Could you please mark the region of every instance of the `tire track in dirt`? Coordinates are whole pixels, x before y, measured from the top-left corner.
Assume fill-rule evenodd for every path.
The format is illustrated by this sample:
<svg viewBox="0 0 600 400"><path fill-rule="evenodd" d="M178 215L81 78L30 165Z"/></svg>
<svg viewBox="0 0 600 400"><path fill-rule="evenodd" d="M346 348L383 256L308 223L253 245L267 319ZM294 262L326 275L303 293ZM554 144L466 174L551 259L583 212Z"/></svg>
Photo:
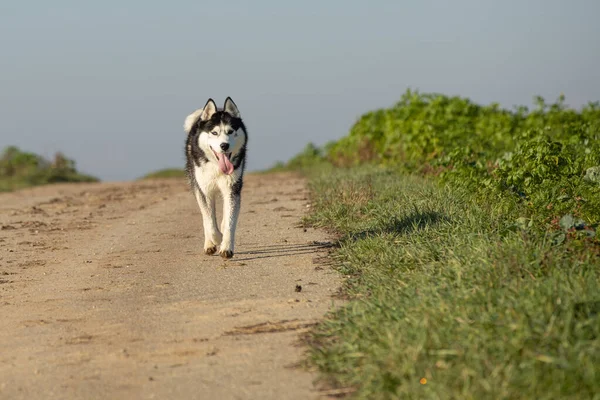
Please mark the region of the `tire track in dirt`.
<svg viewBox="0 0 600 400"><path fill-rule="evenodd" d="M286 174L248 176L244 190L235 257L228 261L203 255L201 215L183 180L162 180L143 182L47 186L0 195L0 307L2 322L0 337L0 399L106 399L186 398L191 399L303 399L320 397L312 383L314 375L294 367L304 352L297 344L298 334L315 323L333 305L340 278L333 271L316 266L312 260L326 253L328 241L324 232L296 227L309 201L303 179Z"/></svg>

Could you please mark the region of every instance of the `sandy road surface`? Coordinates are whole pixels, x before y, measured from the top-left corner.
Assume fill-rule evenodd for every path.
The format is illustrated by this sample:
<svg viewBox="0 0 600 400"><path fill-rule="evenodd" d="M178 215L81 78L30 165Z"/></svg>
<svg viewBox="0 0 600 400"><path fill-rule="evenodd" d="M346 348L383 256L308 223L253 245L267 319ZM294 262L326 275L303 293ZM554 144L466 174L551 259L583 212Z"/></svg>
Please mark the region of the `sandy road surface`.
<svg viewBox="0 0 600 400"><path fill-rule="evenodd" d="M303 350L297 343L299 334L332 307L339 280L334 272L314 262L326 253L327 237L323 232L295 227L307 206L307 191L301 178L285 175L247 176L234 258L227 261L202 254L203 236L199 209L183 181L174 180L128 183L47 186L0 195L0 399L307 399L321 397L312 384L315 376L292 366L301 359Z"/></svg>

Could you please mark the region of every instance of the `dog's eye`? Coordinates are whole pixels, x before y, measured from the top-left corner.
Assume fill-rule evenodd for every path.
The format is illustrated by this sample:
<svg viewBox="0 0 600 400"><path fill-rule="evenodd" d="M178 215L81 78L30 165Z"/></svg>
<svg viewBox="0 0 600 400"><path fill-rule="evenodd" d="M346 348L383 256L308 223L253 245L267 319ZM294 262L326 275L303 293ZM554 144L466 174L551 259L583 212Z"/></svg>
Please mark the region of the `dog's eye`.
<svg viewBox="0 0 600 400"><path fill-rule="evenodd" d="M210 133L216 136L218 135L218 132L214 131L213 131Z"/></svg>
<svg viewBox="0 0 600 400"><path fill-rule="evenodd" d="M231 130L230 130L226 133L229 135L230 135L235 131Z"/></svg>

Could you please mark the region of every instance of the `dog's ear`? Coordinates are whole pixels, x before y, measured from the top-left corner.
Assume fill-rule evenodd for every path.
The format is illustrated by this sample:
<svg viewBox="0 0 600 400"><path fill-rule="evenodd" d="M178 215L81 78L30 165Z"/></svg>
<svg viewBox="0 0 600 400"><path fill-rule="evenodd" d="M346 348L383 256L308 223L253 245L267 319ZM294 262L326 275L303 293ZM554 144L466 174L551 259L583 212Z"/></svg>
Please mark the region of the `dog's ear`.
<svg viewBox="0 0 600 400"><path fill-rule="evenodd" d="M230 97L228 97L225 101L224 107L224 111L236 118L240 118L240 113L236 105Z"/></svg>
<svg viewBox="0 0 600 400"><path fill-rule="evenodd" d="M204 107L195 111L191 114L187 116L184 122L184 129L186 133L190 133L194 126L198 121L199 119L206 120L210 119L211 116L216 113L217 110L215 102L211 99L209 99Z"/></svg>
<svg viewBox="0 0 600 400"><path fill-rule="evenodd" d="M217 111L217 108L215 103L213 99L209 98L203 109L202 114L201 112L200 118L205 121L210 119Z"/></svg>

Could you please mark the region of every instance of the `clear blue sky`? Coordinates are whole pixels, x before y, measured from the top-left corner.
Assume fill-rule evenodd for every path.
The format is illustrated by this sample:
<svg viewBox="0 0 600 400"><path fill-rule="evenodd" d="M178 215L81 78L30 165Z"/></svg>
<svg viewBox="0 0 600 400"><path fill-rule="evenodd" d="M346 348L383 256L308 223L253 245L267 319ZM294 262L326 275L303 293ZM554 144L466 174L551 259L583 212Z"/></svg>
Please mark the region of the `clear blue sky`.
<svg viewBox="0 0 600 400"><path fill-rule="evenodd" d="M600 0L517 0L295 1L160 1L3 0L0 4L0 146L14 145L49 156L59 150L76 159L79 168L106 180L130 180L158 168L183 166L184 117L211 97L221 104L228 95L236 101L249 128L249 169L254 170L269 167L276 161L289 159L311 141L320 145L342 136L363 112L395 103L407 88L463 95L482 103L497 101L507 107L517 104L530 105L534 94L553 100L563 91L570 106L577 107L600 98Z"/></svg>

